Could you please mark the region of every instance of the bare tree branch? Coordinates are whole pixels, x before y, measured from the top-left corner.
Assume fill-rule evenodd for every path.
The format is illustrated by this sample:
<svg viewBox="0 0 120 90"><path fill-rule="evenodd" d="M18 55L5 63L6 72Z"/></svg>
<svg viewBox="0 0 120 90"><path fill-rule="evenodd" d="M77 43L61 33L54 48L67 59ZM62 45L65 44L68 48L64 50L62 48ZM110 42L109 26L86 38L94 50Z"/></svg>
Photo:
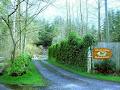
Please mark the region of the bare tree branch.
<svg viewBox="0 0 120 90"><path fill-rule="evenodd" d="M42 12L46 9L47 9L47 7L51 5L53 2L50 2L43 7L35 14L30 17L31 18L33 19L28 23L27 22L27 26L24 27L22 31L24 31L25 27L29 26L30 23ZM54 0L54 1L55 1L56 0Z"/></svg>
<svg viewBox="0 0 120 90"><path fill-rule="evenodd" d="M11 12L8 16L8 18L14 14L18 8L21 3L25 1L26 0L23 0L17 4L16 7L13 12Z"/></svg>

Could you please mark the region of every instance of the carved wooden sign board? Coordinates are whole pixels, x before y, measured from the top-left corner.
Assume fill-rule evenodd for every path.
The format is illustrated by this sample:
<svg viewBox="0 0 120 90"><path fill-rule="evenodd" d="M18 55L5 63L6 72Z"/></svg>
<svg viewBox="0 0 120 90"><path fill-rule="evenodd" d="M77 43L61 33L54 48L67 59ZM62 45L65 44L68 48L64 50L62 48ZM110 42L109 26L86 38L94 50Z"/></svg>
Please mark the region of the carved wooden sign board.
<svg viewBox="0 0 120 90"><path fill-rule="evenodd" d="M111 58L112 56L112 51L110 49L106 48L94 48L93 51L93 56L92 54L93 58L94 59L107 60Z"/></svg>

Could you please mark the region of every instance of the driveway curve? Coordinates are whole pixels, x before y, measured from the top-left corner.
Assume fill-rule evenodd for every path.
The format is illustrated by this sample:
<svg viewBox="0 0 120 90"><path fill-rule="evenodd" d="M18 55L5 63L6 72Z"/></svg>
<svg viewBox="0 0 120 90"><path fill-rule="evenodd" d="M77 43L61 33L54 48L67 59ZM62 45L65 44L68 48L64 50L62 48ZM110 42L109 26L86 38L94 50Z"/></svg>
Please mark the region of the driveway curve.
<svg viewBox="0 0 120 90"><path fill-rule="evenodd" d="M11 90L11 89L7 87L2 84L0 84L0 90Z"/></svg>
<svg viewBox="0 0 120 90"><path fill-rule="evenodd" d="M91 79L80 76L67 71L55 66L48 63L47 60L44 60L40 61L34 61L34 63L36 66L38 70L45 78L46 79L48 80L50 84L48 86L41 89L39 90L120 90L120 84L118 83L111 82L98 80L94 79Z"/></svg>

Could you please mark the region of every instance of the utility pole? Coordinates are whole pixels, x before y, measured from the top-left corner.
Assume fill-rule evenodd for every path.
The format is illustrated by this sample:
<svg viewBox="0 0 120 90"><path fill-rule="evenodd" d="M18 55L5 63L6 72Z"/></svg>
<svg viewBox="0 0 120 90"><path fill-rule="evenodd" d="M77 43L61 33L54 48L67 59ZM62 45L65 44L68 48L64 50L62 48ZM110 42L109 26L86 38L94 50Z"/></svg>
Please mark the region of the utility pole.
<svg viewBox="0 0 120 90"><path fill-rule="evenodd" d="M106 42L109 42L110 41L109 34L109 26L108 15L108 11L107 0L105 0L105 23L106 35Z"/></svg>

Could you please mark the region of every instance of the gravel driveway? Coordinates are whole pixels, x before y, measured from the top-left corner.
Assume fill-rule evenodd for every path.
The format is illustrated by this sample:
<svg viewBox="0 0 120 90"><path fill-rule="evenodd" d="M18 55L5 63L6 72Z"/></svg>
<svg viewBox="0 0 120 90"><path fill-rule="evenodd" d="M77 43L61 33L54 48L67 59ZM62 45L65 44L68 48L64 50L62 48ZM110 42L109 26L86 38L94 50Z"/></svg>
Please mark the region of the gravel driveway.
<svg viewBox="0 0 120 90"><path fill-rule="evenodd" d="M11 90L5 86L1 84L0 85L0 90Z"/></svg>
<svg viewBox="0 0 120 90"><path fill-rule="evenodd" d="M47 60L42 60L40 64L40 61L34 61L34 63L36 66L39 72L48 80L50 84L48 85L49 86L42 89L39 90L120 90L120 83L116 83L105 81L98 80L94 79L91 79L83 77L80 76L69 72L57 67L52 65L47 62Z"/></svg>
<svg viewBox="0 0 120 90"><path fill-rule="evenodd" d="M44 77L44 78L48 80L49 84L47 87L42 87L26 86L14 86L6 85L8 86L2 85L0 83L0 90L11 90L9 89L16 90L120 90L120 83L116 83L112 82L104 81L93 79L86 78L70 72L64 70L48 63L47 60L37 61L39 60L34 60L33 62L38 70Z"/></svg>

